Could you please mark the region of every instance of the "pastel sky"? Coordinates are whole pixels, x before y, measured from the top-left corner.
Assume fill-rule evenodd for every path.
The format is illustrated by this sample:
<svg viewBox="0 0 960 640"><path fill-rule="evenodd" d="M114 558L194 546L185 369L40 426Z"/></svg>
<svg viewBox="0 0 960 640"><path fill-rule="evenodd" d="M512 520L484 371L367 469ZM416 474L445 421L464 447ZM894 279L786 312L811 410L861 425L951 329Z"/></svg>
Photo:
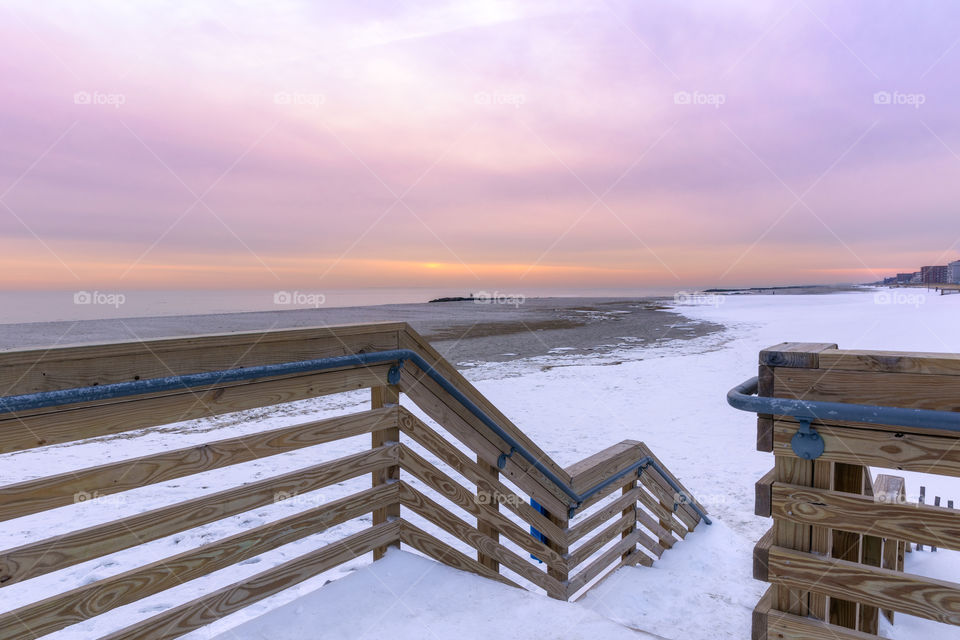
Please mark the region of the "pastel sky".
<svg viewBox="0 0 960 640"><path fill-rule="evenodd" d="M37 2L5 2L0 10L0 289L442 286L471 291L487 287L676 287L864 281L958 258L960 246L960 3L945 1L738 0L553 2L530 1L248 2Z"/></svg>

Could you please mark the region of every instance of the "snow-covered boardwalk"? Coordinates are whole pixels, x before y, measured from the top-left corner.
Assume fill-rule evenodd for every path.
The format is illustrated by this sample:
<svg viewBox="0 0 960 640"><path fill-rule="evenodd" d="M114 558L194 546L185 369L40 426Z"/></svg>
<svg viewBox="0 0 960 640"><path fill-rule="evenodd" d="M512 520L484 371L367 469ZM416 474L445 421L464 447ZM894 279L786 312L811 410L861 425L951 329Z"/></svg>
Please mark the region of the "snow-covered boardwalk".
<svg viewBox="0 0 960 640"><path fill-rule="evenodd" d="M389 627L400 637L487 637L510 624L515 637L594 637L743 638L758 619L773 636L859 638L864 631L902 638L947 637L956 621L957 515L945 503L959 496L955 455L944 434L868 425L813 423L827 447L813 458L797 458L789 443L802 424L794 415L774 421L734 411L723 400L728 389L756 372L761 349L761 395L956 411L957 356L863 352L863 349L960 352L954 330L960 297L944 296L909 305L868 293L825 296L729 296L717 304L682 306L683 315L725 323L726 333L596 357L566 356L475 366L467 379L402 323L300 330L0 353L0 383L23 404L1 419L0 527L0 638L159 638L364 637ZM184 385L140 387L144 381L211 372ZM92 386L69 405L43 392ZM927 506L915 505L918 487L926 486ZM905 554L905 542L925 544L927 550ZM255 369L294 362L299 369ZM891 626L883 610L898 611Z"/></svg>

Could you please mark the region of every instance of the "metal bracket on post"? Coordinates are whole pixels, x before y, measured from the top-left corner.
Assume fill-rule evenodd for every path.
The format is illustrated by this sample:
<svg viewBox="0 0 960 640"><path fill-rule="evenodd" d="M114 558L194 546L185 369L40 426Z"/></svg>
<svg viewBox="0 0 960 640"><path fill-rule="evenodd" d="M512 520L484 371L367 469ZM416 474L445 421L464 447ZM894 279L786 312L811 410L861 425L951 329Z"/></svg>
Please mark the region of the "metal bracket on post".
<svg viewBox="0 0 960 640"><path fill-rule="evenodd" d="M393 366L389 369L387 379L389 384L394 385L398 384L400 382L401 370L403 368L405 360L401 358L398 360L397 365Z"/></svg>
<svg viewBox="0 0 960 640"><path fill-rule="evenodd" d="M791 447L794 453L799 457L806 460L813 460L818 458L824 453L825 447L823 439L811 424L813 418L800 417L796 417L801 426L791 439Z"/></svg>
<svg viewBox="0 0 960 640"><path fill-rule="evenodd" d="M508 453L501 453L498 457L497 463L497 467L502 470L505 468L506 463L507 459L511 457L516 451L516 447L511 447L510 452Z"/></svg>

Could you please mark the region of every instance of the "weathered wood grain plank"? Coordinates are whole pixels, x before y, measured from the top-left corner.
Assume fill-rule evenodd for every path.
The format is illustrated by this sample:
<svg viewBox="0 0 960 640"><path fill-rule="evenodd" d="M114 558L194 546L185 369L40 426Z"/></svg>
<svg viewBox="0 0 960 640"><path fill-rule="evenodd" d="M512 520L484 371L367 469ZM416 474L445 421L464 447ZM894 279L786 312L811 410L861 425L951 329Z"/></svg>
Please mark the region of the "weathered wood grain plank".
<svg viewBox="0 0 960 640"><path fill-rule="evenodd" d="M831 426L814 423L816 429L824 441L825 453L817 460L857 464L893 469L960 477L960 447L956 446L957 438L898 432L893 430L852 428L841 426ZM798 428L797 422L777 419L775 426L775 440L774 453L778 456L794 456L790 444L790 439Z"/></svg>
<svg viewBox="0 0 960 640"><path fill-rule="evenodd" d="M772 485L775 479L776 469L771 469L755 483L755 515L762 517L771 517L771 495Z"/></svg>
<svg viewBox="0 0 960 640"><path fill-rule="evenodd" d="M774 519L774 544L788 548L809 551L811 544L811 526L793 523L785 520ZM812 462L795 458L776 457L775 461L776 481L805 486L812 484ZM776 596L775 609L805 616L809 613L809 593L791 589L778 585Z"/></svg>
<svg viewBox="0 0 960 640"><path fill-rule="evenodd" d="M623 554L633 549L635 561L646 566L652 566L653 560L636 549L640 532L636 530L633 534L623 539L581 570L578 574L570 579L566 591L567 597L571 597L609 567L620 564L620 559Z"/></svg>
<svg viewBox="0 0 960 640"><path fill-rule="evenodd" d="M558 582L525 559L481 533L473 526L452 514L436 502L402 482L400 492L402 505L474 548L495 559L504 566L549 592L563 587ZM563 558L558 561L564 562Z"/></svg>
<svg viewBox="0 0 960 640"><path fill-rule="evenodd" d="M399 444L344 457L328 462L182 502L20 546L0 553L0 585L5 586L104 555L139 545L164 536L212 522L273 502L278 494L289 496L305 493L371 472L376 469L396 462Z"/></svg>
<svg viewBox="0 0 960 640"><path fill-rule="evenodd" d="M773 487L773 517L795 522L848 530L855 533L899 540L909 540L956 550L960 550L960 511L935 506L901 501L897 495L890 501L845 492L833 491L776 483Z"/></svg>
<svg viewBox="0 0 960 640"><path fill-rule="evenodd" d="M819 620L794 615L773 610L770 610L767 620L768 635L762 636L763 640L876 640L878 636L836 626Z"/></svg>
<svg viewBox="0 0 960 640"><path fill-rule="evenodd" d="M772 367L805 368L817 368L819 364L819 357L822 352L838 348L836 343L809 343L785 342L759 351L759 364Z"/></svg>
<svg viewBox="0 0 960 640"><path fill-rule="evenodd" d="M396 409L399 405L399 389L393 385L371 387L371 410L381 410L387 407ZM384 424L382 429L373 430L371 434L371 448L376 449L390 443L398 443L400 439L399 424L395 422L391 424ZM371 480L374 487L399 480L400 476L400 468L398 464L381 468L373 472ZM400 505L399 501L393 504L374 510L372 516L372 522L374 526L400 517ZM386 552L387 547L374 548L374 561L381 559ZM399 549L399 541L393 544Z"/></svg>
<svg viewBox="0 0 960 640"><path fill-rule="evenodd" d="M333 327L319 327L204 335L46 348L34 348L0 351L0 395L14 395L163 377L192 373L198 373L395 349L399 346L399 331L406 325L402 323L376 323Z"/></svg>
<svg viewBox="0 0 960 640"><path fill-rule="evenodd" d="M448 442L405 408L400 407L399 421L401 432L420 444L466 478L477 485L479 491L483 492L493 501L504 505L538 530L555 539L561 539L565 534L537 510L533 509L526 500L515 494L496 478L485 473L479 461L483 458L477 455L478 463L472 460L459 449Z"/></svg>
<svg viewBox="0 0 960 640"><path fill-rule="evenodd" d="M296 425L130 459L0 487L0 521L23 516L71 504L78 500L78 495L85 499L109 495L277 454L370 432L377 427L397 423L396 408L364 412Z"/></svg>
<svg viewBox="0 0 960 640"><path fill-rule="evenodd" d="M460 414L467 411L446 394L430 379L420 372L411 372L411 367L405 366L401 374L400 389L425 413L489 464L495 465L501 453L509 453L510 447L485 426L473 417L469 421ZM570 498L538 471L519 456L515 455L507 458L501 473L512 482L548 509L563 510L572 505Z"/></svg>
<svg viewBox="0 0 960 640"><path fill-rule="evenodd" d="M183 605L168 610L101 638L101 640L168 640L198 629L267 597L288 588L331 568L370 552L373 548L388 544L400 536L400 521L395 521L370 528L260 573L250 578L214 591Z"/></svg>
<svg viewBox="0 0 960 640"><path fill-rule="evenodd" d="M0 453L70 442L93 437L117 434L139 429L289 402L385 384L389 364L369 367L339 370L313 374L273 378L268 380L201 388L186 392L146 397L107 404L81 407L34 415L4 414L8 418L0 420Z"/></svg>
<svg viewBox="0 0 960 640"><path fill-rule="evenodd" d="M793 588L806 590L815 589L835 598L864 603L953 625L960 625L960 584L868 566L855 562L831 558L824 558L811 554L775 546L770 551L770 578L772 582Z"/></svg>
<svg viewBox="0 0 960 640"><path fill-rule="evenodd" d="M202 546L68 591L0 615L0 640L17 640L27 637L39 637L216 571L350 520L399 499L399 488L395 485L383 485L234 535Z"/></svg>
<svg viewBox="0 0 960 640"><path fill-rule="evenodd" d="M400 348L410 348L418 352L426 361L451 382L459 390L503 428L508 433L527 448L537 460L541 462L566 483L570 483L571 479L564 469L559 465L477 389L448 361L444 358L418 333L407 324L399 336ZM419 376L432 383L421 371ZM466 414L467 420L474 420L472 414ZM487 460L492 464L497 461Z"/></svg>
<svg viewBox="0 0 960 640"><path fill-rule="evenodd" d="M511 520L488 504L482 504L475 499L475 495L460 485L447 475L402 443L399 447L399 464L403 470L410 473L468 513L492 526L523 549L545 561L562 562L563 558L553 552L545 545L532 537L529 532L521 528Z"/></svg>
<svg viewBox="0 0 960 640"><path fill-rule="evenodd" d="M880 373L815 369L776 368L774 372L775 397L796 398L811 401L826 401L947 411L960 411L960 376L926 375L903 373Z"/></svg>
<svg viewBox="0 0 960 640"><path fill-rule="evenodd" d="M893 351L844 349L821 353L819 367L823 369L867 372L906 373L940 375L960 375L960 354L947 353L899 352Z"/></svg>
<svg viewBox="0 0 960 640"><path fill-rule="evenodd" d="M509 586L520 588L518 584L492 570L408 522L400 519L400 538L402 542L416 549L430 558L456 569L473 573L500 582Z"/></svg>

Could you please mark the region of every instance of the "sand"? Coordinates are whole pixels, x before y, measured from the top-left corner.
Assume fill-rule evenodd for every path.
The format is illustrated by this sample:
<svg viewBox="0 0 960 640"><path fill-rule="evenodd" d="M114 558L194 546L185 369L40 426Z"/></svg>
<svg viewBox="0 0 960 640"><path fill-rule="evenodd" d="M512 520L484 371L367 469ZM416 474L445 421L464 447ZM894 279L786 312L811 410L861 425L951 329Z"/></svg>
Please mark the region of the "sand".
<svg viewBox="0 0 960 640"><path fill-rule="evenodd" d="M502 361L552 354L605 353L624 346L642 346L672 339L690 339L720 330L721 325L704 321L693 321L668 310L667 300L652 298L558 298L530 298L519 304L480 303L469 301L311 309L206 315L127 318L0 325L0 350L47 347L57 345L111 342L215 333L389 321L405 321L422 334L447 358L463 367L476 362Z"/></svg>

